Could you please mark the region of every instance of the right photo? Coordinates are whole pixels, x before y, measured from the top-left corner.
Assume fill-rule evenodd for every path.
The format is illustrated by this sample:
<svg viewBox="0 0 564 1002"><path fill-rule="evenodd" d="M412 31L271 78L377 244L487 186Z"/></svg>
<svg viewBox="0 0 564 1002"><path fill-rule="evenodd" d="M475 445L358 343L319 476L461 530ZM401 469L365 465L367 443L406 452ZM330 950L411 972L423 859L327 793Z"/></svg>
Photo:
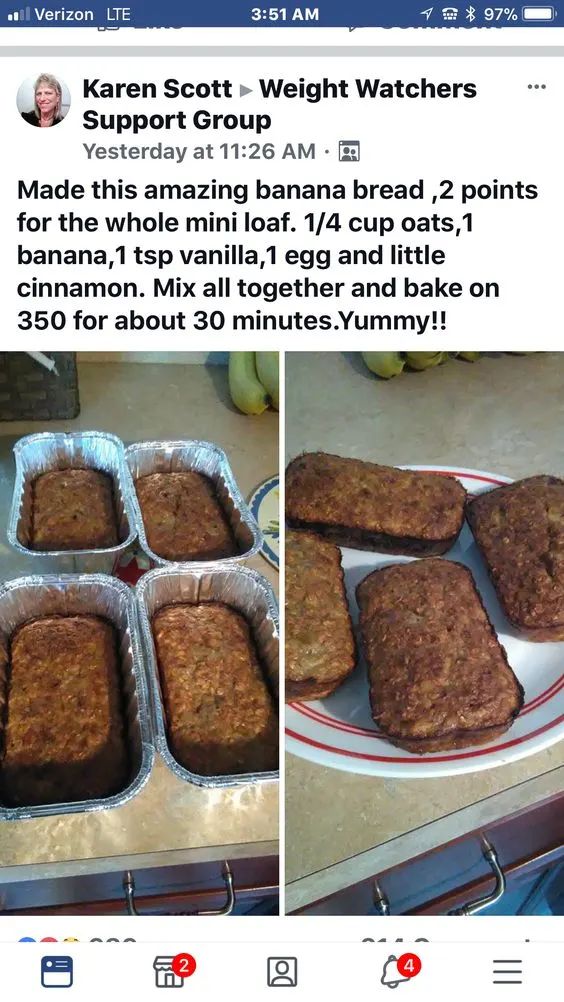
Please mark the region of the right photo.
<svg viewBox="0 0 564 1002"><path fill-rule="evenodd" d="M285 559L286 913L309 915L564 915L564 352L345 352L286 352L286 554Z"/></svg>

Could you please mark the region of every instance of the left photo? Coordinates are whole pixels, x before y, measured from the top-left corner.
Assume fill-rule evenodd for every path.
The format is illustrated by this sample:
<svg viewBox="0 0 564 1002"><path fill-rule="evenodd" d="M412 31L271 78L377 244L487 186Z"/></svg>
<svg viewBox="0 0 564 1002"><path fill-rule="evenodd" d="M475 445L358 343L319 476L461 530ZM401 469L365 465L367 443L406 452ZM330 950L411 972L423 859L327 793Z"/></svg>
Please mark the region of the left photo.
<svg viewBox="0 0 564 1002"><path fill-rule="evenodd" d="M279 758L278 663L279 467L277 352L215 352L123 353L0 352L0 915L279 914L278 779Z"/></svg>

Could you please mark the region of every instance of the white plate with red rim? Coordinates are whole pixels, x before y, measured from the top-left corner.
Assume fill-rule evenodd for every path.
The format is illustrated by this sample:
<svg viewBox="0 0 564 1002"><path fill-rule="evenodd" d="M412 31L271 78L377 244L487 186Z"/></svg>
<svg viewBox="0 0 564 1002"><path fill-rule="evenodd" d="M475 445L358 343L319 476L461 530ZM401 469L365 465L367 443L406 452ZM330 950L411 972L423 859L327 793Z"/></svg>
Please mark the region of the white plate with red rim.
<svg viewBox="0 0 564 1002"><path fill-rule="evenodd" d="M286 706L286 747L289 752L322 765L356 773L393 778L434 778L478 771L503 765L539 752L564 737L564 643L539 643L524 639L507 623L469 529L466 523L457 541L445 557L462 563L470 568L498 637L507 652L509 662L525 691L525 703L522 711L509 730L489 744L442 752L420 755L397 748L379 734L370 712L366 667L361 658L349 679L330 698L306 703L291 703ZM342 548L342 560L351 614L357 630L358 614L355 593L356 585L377 567L392 562L405 562L415 558ZM403 468L456 476L469 493L479 493L513 481L505 476L465 468L416 465Z"/></svg>

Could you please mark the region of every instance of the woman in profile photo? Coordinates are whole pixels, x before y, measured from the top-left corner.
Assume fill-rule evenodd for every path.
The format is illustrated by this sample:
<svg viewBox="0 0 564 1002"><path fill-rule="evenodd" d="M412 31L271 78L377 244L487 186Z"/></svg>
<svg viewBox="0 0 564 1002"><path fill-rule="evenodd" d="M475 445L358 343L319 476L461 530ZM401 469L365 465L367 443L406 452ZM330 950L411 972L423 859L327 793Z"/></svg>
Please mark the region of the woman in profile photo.
<svg viewBox="0 0 564 1002"><path fill-rule="evenodd" d="M34 86L34 110L27 112L21 112L21 116L28 124L44 128L56 125L63 121L63 117L61 113L62 99L62 88L58 80L50 74L43 73L36 79Z"/></svg>

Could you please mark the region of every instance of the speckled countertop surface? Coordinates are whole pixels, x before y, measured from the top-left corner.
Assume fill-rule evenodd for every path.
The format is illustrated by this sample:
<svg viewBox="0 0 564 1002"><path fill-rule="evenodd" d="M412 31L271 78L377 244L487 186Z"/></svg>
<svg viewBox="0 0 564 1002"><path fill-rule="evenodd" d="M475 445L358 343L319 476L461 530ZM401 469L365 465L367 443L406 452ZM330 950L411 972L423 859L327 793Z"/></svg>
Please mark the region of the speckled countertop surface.
<svg viewBox="0 0 564 1002"><path fill-rule="evenodd" d="M408 373L388 382L376 379L365 368L359 355L334 353L286 355L287 417L286 450L288 459L303 451L319 449L394 465L422 463L464 466L501 473L516 478L544 471L564 477L564 354L541 353L525 357L509 356L487 357L474 365L457 361L423 373ZM460 834L525 807L564 788L564 746L564 742L520 762L456 779L384 780L324 768L289 755L286 761L286 873L288 910L293 910Z"/></svg>
<svg viewBox="0 0 564 1002"><path fill-rule="evenodd" d="M81 415L74 421L0 423L0 519L5 525L13 489L14 467L11 448L17 437L36 431L95 429L113 432L127 442L144 439L197 438L214 441L226 450L241 491L247 498L255 486L278 470L278 416L271 412L252 418L239 414L230 403L225 368L190 365L136 364L84 363L80 365ZM258 844L267 845L278 838L278 789L276 784L207 791L180 781L158 760L147 784L137 797L119 809L92 814L80 814L0 825L0 867L21 867L21 878L27 876L28 864L54 864L41 870L46 876L65 871L65 861L143 854L163 853L162 864L167 864L167 852L237 845L240 853L254 855ZM0 580L38 571L38 563L9 549L3 530L0 534ZM259 556L251 563L277 587L277 573Z"/></svg>

